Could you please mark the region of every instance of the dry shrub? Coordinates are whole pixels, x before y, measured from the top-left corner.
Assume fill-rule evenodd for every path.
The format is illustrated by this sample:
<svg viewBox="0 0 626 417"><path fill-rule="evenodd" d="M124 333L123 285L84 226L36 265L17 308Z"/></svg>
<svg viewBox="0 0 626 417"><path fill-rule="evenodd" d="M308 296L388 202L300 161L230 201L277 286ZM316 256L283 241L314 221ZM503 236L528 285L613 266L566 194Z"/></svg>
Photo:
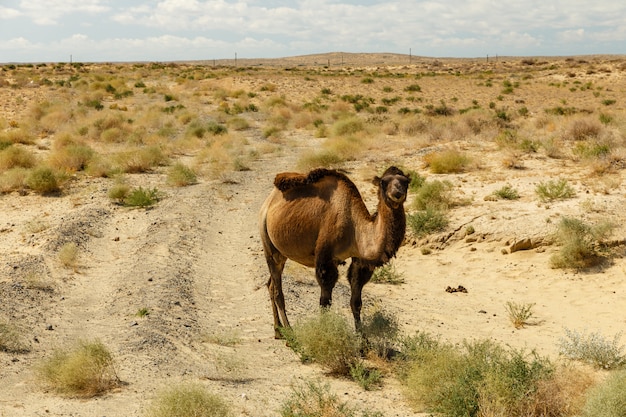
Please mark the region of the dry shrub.
<svg viewBox="0 0 626 417"><path fill-rule="evenodd" d="M438 174L451 173L457 173L464 172L469 165L470 159L466 154L454 149L438 152L434 152L424 156L424 160L427 166L430 168L431 172Z"/></svg>
<svg viewBox="0 0 626 417"><path fill-rule="evenodd" d="M414 136L425 133L429 131L432 125L432 121L429 119L422 116L415 116L408 119L402 123L400 128L403 133L409 136Z"/></svg>
<svg viewBox="0 0 626 417"><path fill-rule="evenodd" d="M574 119L566 129L563 135L565 139L580 141L599 138L604 129L604 128L598 120L586 118L581 119Z"/></svg>
<svg viewBox="0 0 626 417"><path fill-rule="evenodd" d="M341 401L336 394L331 393L329 385L318 382L311 381L307 381L297 386L293 386L291 396L282 404L280 412L280 417L353 417L359 414L359 410L354 410L347 404ZM375 412L362 412L361 416L382 417L382 414Z"/></svg>
<svg viewBox="0 0 626 417"><path fill-rule="evenodd" d="M602 222L591 225L579 219L567 217L562 217L557 227L554 237L557 242L560 246L559 251L550 258L550 263L553 268L573 268L577 269L586 268L595 265L600 262L603 258L598 244L610 236L615 226L608 222Z"/></svg>
<svg viewBox="0 0 626 417"><path fill-rule="evenodd" d="M0 351L11 353L23 353L28 352L29 348L28 344L23 339L23 332L15 326L9 323L0 320Z"/></svg>
<svg viewBox="0 0 626 417"><path fill-rule="evenodd" d="M75 141L70 138L60 143L55 143L54 150L50 155L48 160L52 167L70 172L82 171L86 168L95 154L95 151L88 145L80 141Z"/></svg>
<svg viewBox="0 0 626 417"><path fill-rule="evenodd" d="M324 167L328 168L335 167L348 160L356 160L364 152L366 147L363 139L354 135L344 136L326 140L321 149L305 152L300 158L297 165L299 169L306 170L318 167Z"/></svg>
<svg viewBox="0 0 626 417"><path fill-rule="evenodd" d="M49 167L42 166L32 169L25 178L25 183L29 188L37 193L44 195L56 193L60 190L59 180L57 178L57 174Z"/></svg>
<svg viewBox="0 0 626 417"><path fill-rule="evenodd" d="M9 193L13 191L19 191L24 189L26 185L25 181L28 174L28 168L14 168L1 173L0 176L0 192L5 193Z"/></svg>
<svg viewBox="0 0 626 417"><path fill-rule="evenodd" d="M48 113L39 120L40 125L43 130L47 132L55 132L61 129L71 121L73 117L71 110L68 108L60 108Z"/></svg>
<svg viewBox="0 0 626 417"><path fill-rule="evenodd" d="M184 383L186 384L171 387L160 392L152 402L145 415L147 417L227 417L232 416L231 409L227 401L218 396L207 391L202 385L195 383Z"/></svg>
<svg viewBox="0 0 626 417"><path fill-rule="evenodd" d="M70 242L63 245L58 252L58 256L59 260L64 267L70 269L70 268L76 270L78 266L78 259L79 251L77 246L74 242Z"/></svg>
<svg viewBox="0 0 626 417"><path fill-rule="evenodd" d="M54 391L64 396L88 398L100 395L118 386L120 382L115 371L113 356L107 348L99 341L78 341L72 348L55 350L51 357L44 360L36 369L41 382Z"/></svg>
<svg viewBox="0 0 626 417"><path fill-rule="evenodd" d="M12 129L5 132L0 133L0 142L6 142L15 144L18 143L28 145L35 143L35 136L30 132L23 128L19 128L17 129Z"/></svg>
<svg viewBox="0 0 626 417"><path fill-rule="evenodd" d="M0 172L3 171L18 167L25 168L30 168L36 165L37 160L33 152L21 146L9 146L0 152Z"/></svg>
<svg viewBox="0 0 626 417"><path fill-rule="evenodd" d="M189 185L197 183L197 178L196 174L194 170L182 163L178 162L171 167L168 172L167 176L167 180L169 184L180 187Z"/></svg>
<svg viewBox="0 0 626 417"><path fill-rule="evenodd" d="M148 147L141 147L130 151L126 151L118 153L115 158L121 170L126 173L138 173L147 172L158 166L165 165L169 159L167 157L163 152L161 148L157 146L150 146Z"/></svg>

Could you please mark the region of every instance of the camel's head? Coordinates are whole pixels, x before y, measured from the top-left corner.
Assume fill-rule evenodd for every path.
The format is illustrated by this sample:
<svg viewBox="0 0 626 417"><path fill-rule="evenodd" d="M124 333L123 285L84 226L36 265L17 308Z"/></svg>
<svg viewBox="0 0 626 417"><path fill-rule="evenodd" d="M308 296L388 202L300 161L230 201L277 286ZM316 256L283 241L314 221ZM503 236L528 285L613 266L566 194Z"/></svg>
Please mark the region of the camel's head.
<svg viewBox="0 0 626 417"><path fill-rule="evenodd" d="M406 199L409 185L411 181L411 178L403 173L400 169L394 166L390 166L381 177L374 177L374 184L379 187L379 192L381 197L387 205L395 209L396 209L402 205Z"/></svg>

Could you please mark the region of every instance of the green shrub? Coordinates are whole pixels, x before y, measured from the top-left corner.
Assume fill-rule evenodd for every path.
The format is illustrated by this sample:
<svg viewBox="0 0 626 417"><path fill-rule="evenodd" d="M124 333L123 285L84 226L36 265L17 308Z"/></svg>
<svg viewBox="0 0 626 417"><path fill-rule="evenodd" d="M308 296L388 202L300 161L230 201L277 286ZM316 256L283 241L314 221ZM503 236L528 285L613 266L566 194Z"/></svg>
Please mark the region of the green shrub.
<svg viewBox="0 0 626 417"><path fill-rule="evenodd" d="M451 193L453 186L451 182L447 181L434 180L432 181L424 181L421 186L414 191L414 196L413 207L418 210L426 210L430 209L437 210L446 210L453 205L453 199Z"/></svg>
<svg viewBox="0 0 626 417"><path fill-rule="evenodd" d="M426 210L421 210L407 215L407 223L414 236L421 237L434 232L443 231L447 226L449 222L445 212L429 206Z"/></svg>
<svg viewBox="0 0 626 417"><path fill-rule="evenodd" d="M373 368L369 368L364 365L362 361L358 361L350 366L350 374L351 378L361 386L364 390L368 391L373 389L381 384L382 376L379 370Z"/></svg>
<svg viewBox="0 0 626 417"><path fill-rule="evenodd" d="M425 342L411 355L410 369L404 378L408 399L416 408L425 407L428 411L450 416L470 416L494 415L511 417L557 415L548 409L539 410L536 406L536 396L539 386L552 378L554 368L548 360L540 357L534 352L527 354L522 351L506 349L491 341L465 342L462 348L449 344Z"/></svg>
<svg viewBox="0 0 626 417"><path fill-rule="evenodd" d="M520 198L519 194L516 189L515 189L511 186L507 184L501 188L493 192L494 196L500 199L513 200L518 199Z"/></svg>
<svg viewBox="0 0 626 417"><path fill-rule="evenodd" d="M576 193L574 190L565 179L560 179L558 180L552 180L541 182L536 186L535 191L542 202L566 199L574 197Z"/></svg>
<svg viewBox="0 0 626 417"><path fill-rule="evenodd" d="M559 345L560 354L571 360L575 360L587 363L601 369L615 369L626 365L626 356L623 351L624 347L619 345L621 334L616 334L611 342L598 333L580 333L576 331L565 329L566 336L560 340Z"/></svg>
<svg viewBox="0 0 626 417"><path fill-rule="evenodd" d="M172 185L180 187L189 185L197 183L197 178L196 174L193 169L190 168L182 163L178 162L171 167L168 171L167 178L167 182Z"/></svg>
<svg viewBox="0 0 626 417"><path fill-rule="evenodd" d="M161 392L157 396L152 402L146 414L146 417L228 417L233 415L231 408L227 401L216 395L209 392L200 384L188 383L171 387Z"/></svg>
<svg viewBox="0 0 626 417"><path fill-rule="evenodd" d="M419 92L421 91L421 87L417 84L412 84L404 88L404 91L409 92Z"/></svg>
<svg viewBox="0 0 626 417"><path fill-rule="evenodd" d="M377 283L391 284L395 285L404 283L405 281L403 274L397 271L394 263L395 262L391 261L375 269L371 279L372 282Z"/></svg>
<svg viewBox="0 0 626 417"><path fill-rule="evenodd" d="M105 346L99 341L78 341L75 346L67 350L56 350L51 357L44 360L37 369L38 376L44 383L57 393L74 397L91 397L99 395L119 385L119 380L115 372L113 356Z"/></svg>
<svg viewBox="0 0 626 417"><path fill-rule="evenodd" d="M360 359L361 339L347 319L341 315L329 309L322 309L321 313L293 327L293 337L297 342L294 348L303 361L311 361L319 364L333 374L348 375L351 367Z"/></svg>
<svg viewBox="0 0 626 417"><path fill-rule="evenodd" d="M160 197L159 192L156 188L149 189L149 188L138 187L129 191L128 195L124 198L123 202L125 206L136 207L146 207L151 206L155 204L159 201Z"/></svg>
<svg viewBox="0 0 626 417"><path fill-rule="evenodd" d="M60 190L56 175L53 170L47 167L38 167L30 171L25 180L26 185L31 189L36 192L43 195L55 193Z"/></svg>
<svg viewBox="0 0 626 417"><path fill-rule="evenodd" d="M361 325L361 331L362 335L365 340L365 344L368 351L373 353L380 358L387 359L389 358L398 342L400 330L398 321L396 316L379 308L364 316Z"/></svg>
<svg viewBox="0 0 626 417"><path fill-rule="evenodd" d="M599 385L592 389L589 393L587 401L583 409L582 417L624 417L626 414L626 371L620 371L609 375L607 379Z"/></svg>
<svg viewBox="0 0 626 417"><path fill-rule="evenodd" d="M594 225L590 225L579 219L567 217L562 217L557 227L554 237L556 241L560 246L559 251L551 257L550 261L553 268L584 268L592 266L596 264L602 260L601 254L598 247L598 243L607 238L611 233L614 227L612 224L604 222Z"/></svg>

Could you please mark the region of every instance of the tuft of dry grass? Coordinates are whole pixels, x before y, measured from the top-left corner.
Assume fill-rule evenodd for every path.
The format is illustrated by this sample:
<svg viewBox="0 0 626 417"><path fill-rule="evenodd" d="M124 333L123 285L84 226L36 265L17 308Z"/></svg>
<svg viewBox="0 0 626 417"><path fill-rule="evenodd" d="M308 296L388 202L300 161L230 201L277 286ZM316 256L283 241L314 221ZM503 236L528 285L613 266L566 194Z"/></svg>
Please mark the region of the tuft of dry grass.
<svg viewBox="0 0 626 417"><path fill-rule="evenodd" d="M29 351L29 346L23 339L23 332L15 326L7 322L0 320L0 351L11 353L24 353Z"/></svg>
<svg viewBox="0 0 626 417"><path fill-rule="evenodd" d="M38 378L45 386L59 394L70 397L88 398L100 395L118 386L120 381L116 374L113 356L103 343L97 340L91 341L80 340L68 349L56 349L51 357L44 359L36 368Z"/></svg>
<svg viewBox="0 0 626 417"><path fill-rule="evenodd" d="M68 242L61 247L58 253L58 258L62 265L66 268L76 270L78 266L78 258L79 252L78 248L76 244L72 242Z"/></svg>
<svg viewBox="0 0 626 417"><path fill-rule="evenodd" d="M12 169L17 167L26 168L31 168L35 166L37 162L35 155L33 152L26 148L18 146L10 146L0 151L0 172Z"/></svg>
<svg viewBox="0 0 626 417"><path fill-rule="evenodd" d="M153 399L145 414L146 417L228 417L233 415L230 405L226 400L215 394L211 393L199 383L187 383L173 386L163 390Z"/></svg>
<svg viewBox="0 0 626 417"><path fill-rule="evenodd" d="M429 167L431 172L436 174L457 173L464 172L467 168L471 160L466 154L454 149L431 153L424 156L424 161L427 167Z"/></svg>
<svg viewBox="0 0 626 417"><path fill-rule="evenodd" d="M520 303L508 301L505 306L509 319L516 329L522 328L530 324L530 319L534 317L533 307L536 305L533 303Z"/></svg>

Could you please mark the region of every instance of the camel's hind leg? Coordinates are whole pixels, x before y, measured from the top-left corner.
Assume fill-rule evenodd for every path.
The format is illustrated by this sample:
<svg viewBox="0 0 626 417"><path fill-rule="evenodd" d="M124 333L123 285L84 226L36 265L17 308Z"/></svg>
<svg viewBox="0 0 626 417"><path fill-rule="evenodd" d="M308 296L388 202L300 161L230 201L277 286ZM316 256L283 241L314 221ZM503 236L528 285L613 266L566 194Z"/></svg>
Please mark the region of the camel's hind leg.
<svg viewBox="0 0 626 417"><path fill-rule="evenodd" d="M290 325L286 314L285 301L282 286L282 274L287 258L278 252L268 253L266 252L266 258L270 274L267 284L269 292L272 307L274 322L275 338L281 338L282 336L279 330L283 327L289 327Z"/></svg>
<svg viewBox="0 0 626 417"><path fill-rule="evenodd" d="M361 324L362 292L363 286L370 280L374 270L369 266L361 263L358 258L353 258L348 271L347 275L351 288L351 299L350 303L355 323L356 330L360 330Z"/></svg>

